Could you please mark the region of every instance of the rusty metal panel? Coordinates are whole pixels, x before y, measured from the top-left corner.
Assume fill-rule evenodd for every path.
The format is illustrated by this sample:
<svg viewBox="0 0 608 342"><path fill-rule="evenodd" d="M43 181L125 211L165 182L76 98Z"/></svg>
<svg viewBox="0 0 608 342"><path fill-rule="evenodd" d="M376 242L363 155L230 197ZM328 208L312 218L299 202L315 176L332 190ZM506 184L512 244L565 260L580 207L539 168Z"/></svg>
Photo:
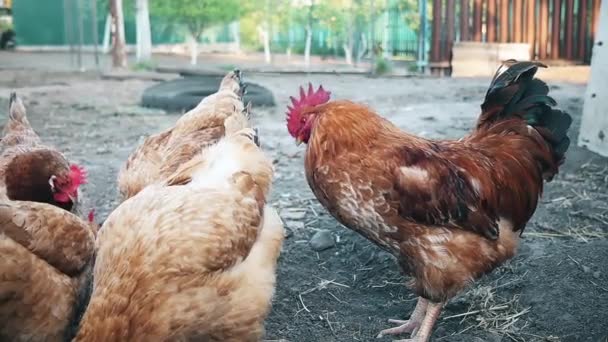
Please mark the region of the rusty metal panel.
<svg viewBox="0 0 608 342"><path fill-rule="evenodd" d="M573 23L574 19L574 15L573 11L574 7L574 0L566 0L565 13L565 29L564 33L565 45L565 55L566 59L571 60L574 55L574 46L573 48L574 42L574 27Z"/></svg>
<svg viewBox="0 0 608 342"><path fill-rule="evenodd" d="M487 42L496 42L496 0L488 0L487 4L486 21L486 32Z"/></svg>
<svg viewBox="0 0 608 342"><path fill-rule="evenodd" d="M538 59L546 59L547 57L548 28L548 19L549 5L548 0L540 0L539 12L539 26L537 31L538 35L538 45L539 43L538 52Z"/></svg>
<svg viewBox="0 0 608 342"><path fill-rule="evenodd" d="M587 45L587 40L588 10L587 12L588 5L587 0L579 0L578 23L578 60L584 61L586 55Z"/></svg>
<svg viewBox="0 0 608 342"><path fill-rule="evenodd" d="M526 39L530 46L531 51L530 56L531 59L535 59L535 51L536 40L535 36L536 28L536 0L529 0L525 3L527 4L526 11L526 29L527 35Z"/></svg>
<svg viewBox="0 0 608 342"><path fill-rule="evenodd" d="M511 40L515 42L519 43L523 41L522 37L523 25L522 20L523 22L523 7L522 0L513 0L513 36Z"/></svg>
<svg viewBox="0 0 608 342"><path fill-rule="evenodd" d="M500 32L500 42L505 43L509 41L509 27L510 29L509 20L509 0L499 0L500 7L499 10L499 21L498 21Z"/></svg>
<svg viewBox="0 0 608 342"><path fill-rule="evenodd" d="M440 61L441 53L441 39L442 17L442 0L433 0L433 10L432 33L432 41L431 62L436 62Z"/></svg>
<svg viewBox="0 0 608 342"><path fill-rule="evenodd" d="M460 5L460 41L468 41L470 38L469 11L470 11L469 4L470 0L461 0Z"/></svg>
<svg viewBox="0 0 608 342"><path fill-rule="evenodd" d="M483 5L483 1L481 0L474 0L473 17L473 34L474 32L473 40L477 42L481 42L483 37L482 36L482 19Z"/></svg>
<svg viewBox="0 0 608 342"><path fill-rule="evenodd" d="M560 41L561 19L561 14L562 0L553 0L553 6L551 18L552 18L551 37L551 59L558 59L560 56Z"/></svg>

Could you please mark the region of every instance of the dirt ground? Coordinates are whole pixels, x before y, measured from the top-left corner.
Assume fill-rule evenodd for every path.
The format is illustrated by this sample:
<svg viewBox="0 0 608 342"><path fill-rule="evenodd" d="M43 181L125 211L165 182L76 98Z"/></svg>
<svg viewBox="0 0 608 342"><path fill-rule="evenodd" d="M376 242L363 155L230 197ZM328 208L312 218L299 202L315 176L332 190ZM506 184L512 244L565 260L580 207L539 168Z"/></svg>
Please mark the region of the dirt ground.
<svg viewBox="0 0 608 342"><path fill-rule="evenodd" d="M255 115L263 147L275 159L276 175L272 202L281 210L288 232L278 270L278 285L272 311L267 321L267 341L373 341L380 330L389 326L387 318L408 318L416 299L403 285L405 281L392 258L356 234L337 224L315 200L305 181L303 166L303 148L298 148L286 132L283 113L289 95L295 94L298 85L309 80L332 91L334 98L346 98L366 103L408 131L434 138L459 137L471 128L489 79L449 79L415 78L373 79L356 76L252 76L247 79L267 87L276 94L277 108L256 108ZM546 188L542 202L523 236L519 254L514 260L483 279L447 305L433 333L432 341L608 341L608 161L573 145L562 173ZM24 97L31 122L45 140L58 147L89 170L90 182L84 189L102 219L115 207L117 194L115 182L118 169L142 137L171 125L178 116L136 106L143 90L154 82L136 80L116 81L102 80L92 74L15 70L2 70L0 80L0 108L7 108L8 93L14 88ZM566 109L576 118L571 137L575 142L583 104L584 85L552 83L552 92L561 107ZM337 243L332 248L317 253L310 248L309 240L318 230L329 230ZM391 341L388 337L376 341Z"/></svg>

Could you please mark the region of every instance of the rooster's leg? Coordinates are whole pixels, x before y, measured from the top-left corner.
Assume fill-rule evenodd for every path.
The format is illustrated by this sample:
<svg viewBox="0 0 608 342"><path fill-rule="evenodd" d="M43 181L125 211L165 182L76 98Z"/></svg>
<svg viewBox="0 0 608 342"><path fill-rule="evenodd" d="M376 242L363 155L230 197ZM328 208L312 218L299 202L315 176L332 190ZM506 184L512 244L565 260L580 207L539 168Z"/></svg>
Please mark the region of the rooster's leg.
<svg viewBox="0 0 608 342"><path fill-rule="evenodd" d="M444 303L435 303L429 302L427 308L425 316L420 325L419 329L411 339L400 340L395 342L427 342L431 335L433 327L441 312Z"/></svg>
<svg viewBox="0 0 608 342"><path fill-rule="evenodd" d="M401 325L399 326L381 331L377 337L380 338L385 335L391 335L407 333L409 332L413 334L417 331L423 321L425 314L427 310L428 300L421 297L419 297L415 308L409 319L405 321L401 320L396 320L390 319L389 322Z"/></svg>

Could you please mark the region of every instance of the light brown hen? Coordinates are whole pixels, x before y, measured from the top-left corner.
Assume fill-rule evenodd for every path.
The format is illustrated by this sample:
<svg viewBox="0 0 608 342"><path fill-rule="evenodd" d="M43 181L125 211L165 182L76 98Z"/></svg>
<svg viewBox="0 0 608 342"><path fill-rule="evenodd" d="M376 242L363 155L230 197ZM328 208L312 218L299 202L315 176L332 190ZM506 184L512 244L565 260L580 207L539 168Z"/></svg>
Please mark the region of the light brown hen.
<svg viewBox="0 0 608 342"><path fill-rule="evenodd" d="M123 203L108 217L100 231L97 242L98 249L94 273L94 290L75 341L212 341L237 342L258 341L263 333L263 322L269 310L275 283L275 270L283 238L283 225L276 211L266 204L272 179L272 163L255 144L255 131L248 128L222 139L184 164L166 180L150 185Z"/></svg>
<svg viewBox="0 0 608 342"><path fill-rule="evenodd" d="M227 74L223 79L217 92L205 98L193 109L183 115L174 126L162 132L148 137L130 156L118 176L118 187L123 200L132 197L148 185L165 179L176 171L179 166L190 159L204 148L215 143L226 134L230 134L249 126L248 120L250 107L244 107L242 99L244 88L240 71L236 70Z"/></svg>

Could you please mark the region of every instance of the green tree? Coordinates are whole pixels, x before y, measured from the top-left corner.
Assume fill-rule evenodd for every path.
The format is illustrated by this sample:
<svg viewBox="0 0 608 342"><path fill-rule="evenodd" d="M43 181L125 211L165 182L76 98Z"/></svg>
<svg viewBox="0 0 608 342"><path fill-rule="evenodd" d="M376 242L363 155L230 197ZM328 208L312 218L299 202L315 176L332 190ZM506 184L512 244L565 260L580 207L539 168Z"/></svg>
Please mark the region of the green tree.
<svg viewBox="0 0 608 342"><path fill-rule="evenodd" d="M233 21L239 17L240 0L234 0L150 0L151 13L156 16L165 18L175 23L185 25L191 37L191 63L196 65L198 52L198 43L204 30L214 25Z"/></svg>

